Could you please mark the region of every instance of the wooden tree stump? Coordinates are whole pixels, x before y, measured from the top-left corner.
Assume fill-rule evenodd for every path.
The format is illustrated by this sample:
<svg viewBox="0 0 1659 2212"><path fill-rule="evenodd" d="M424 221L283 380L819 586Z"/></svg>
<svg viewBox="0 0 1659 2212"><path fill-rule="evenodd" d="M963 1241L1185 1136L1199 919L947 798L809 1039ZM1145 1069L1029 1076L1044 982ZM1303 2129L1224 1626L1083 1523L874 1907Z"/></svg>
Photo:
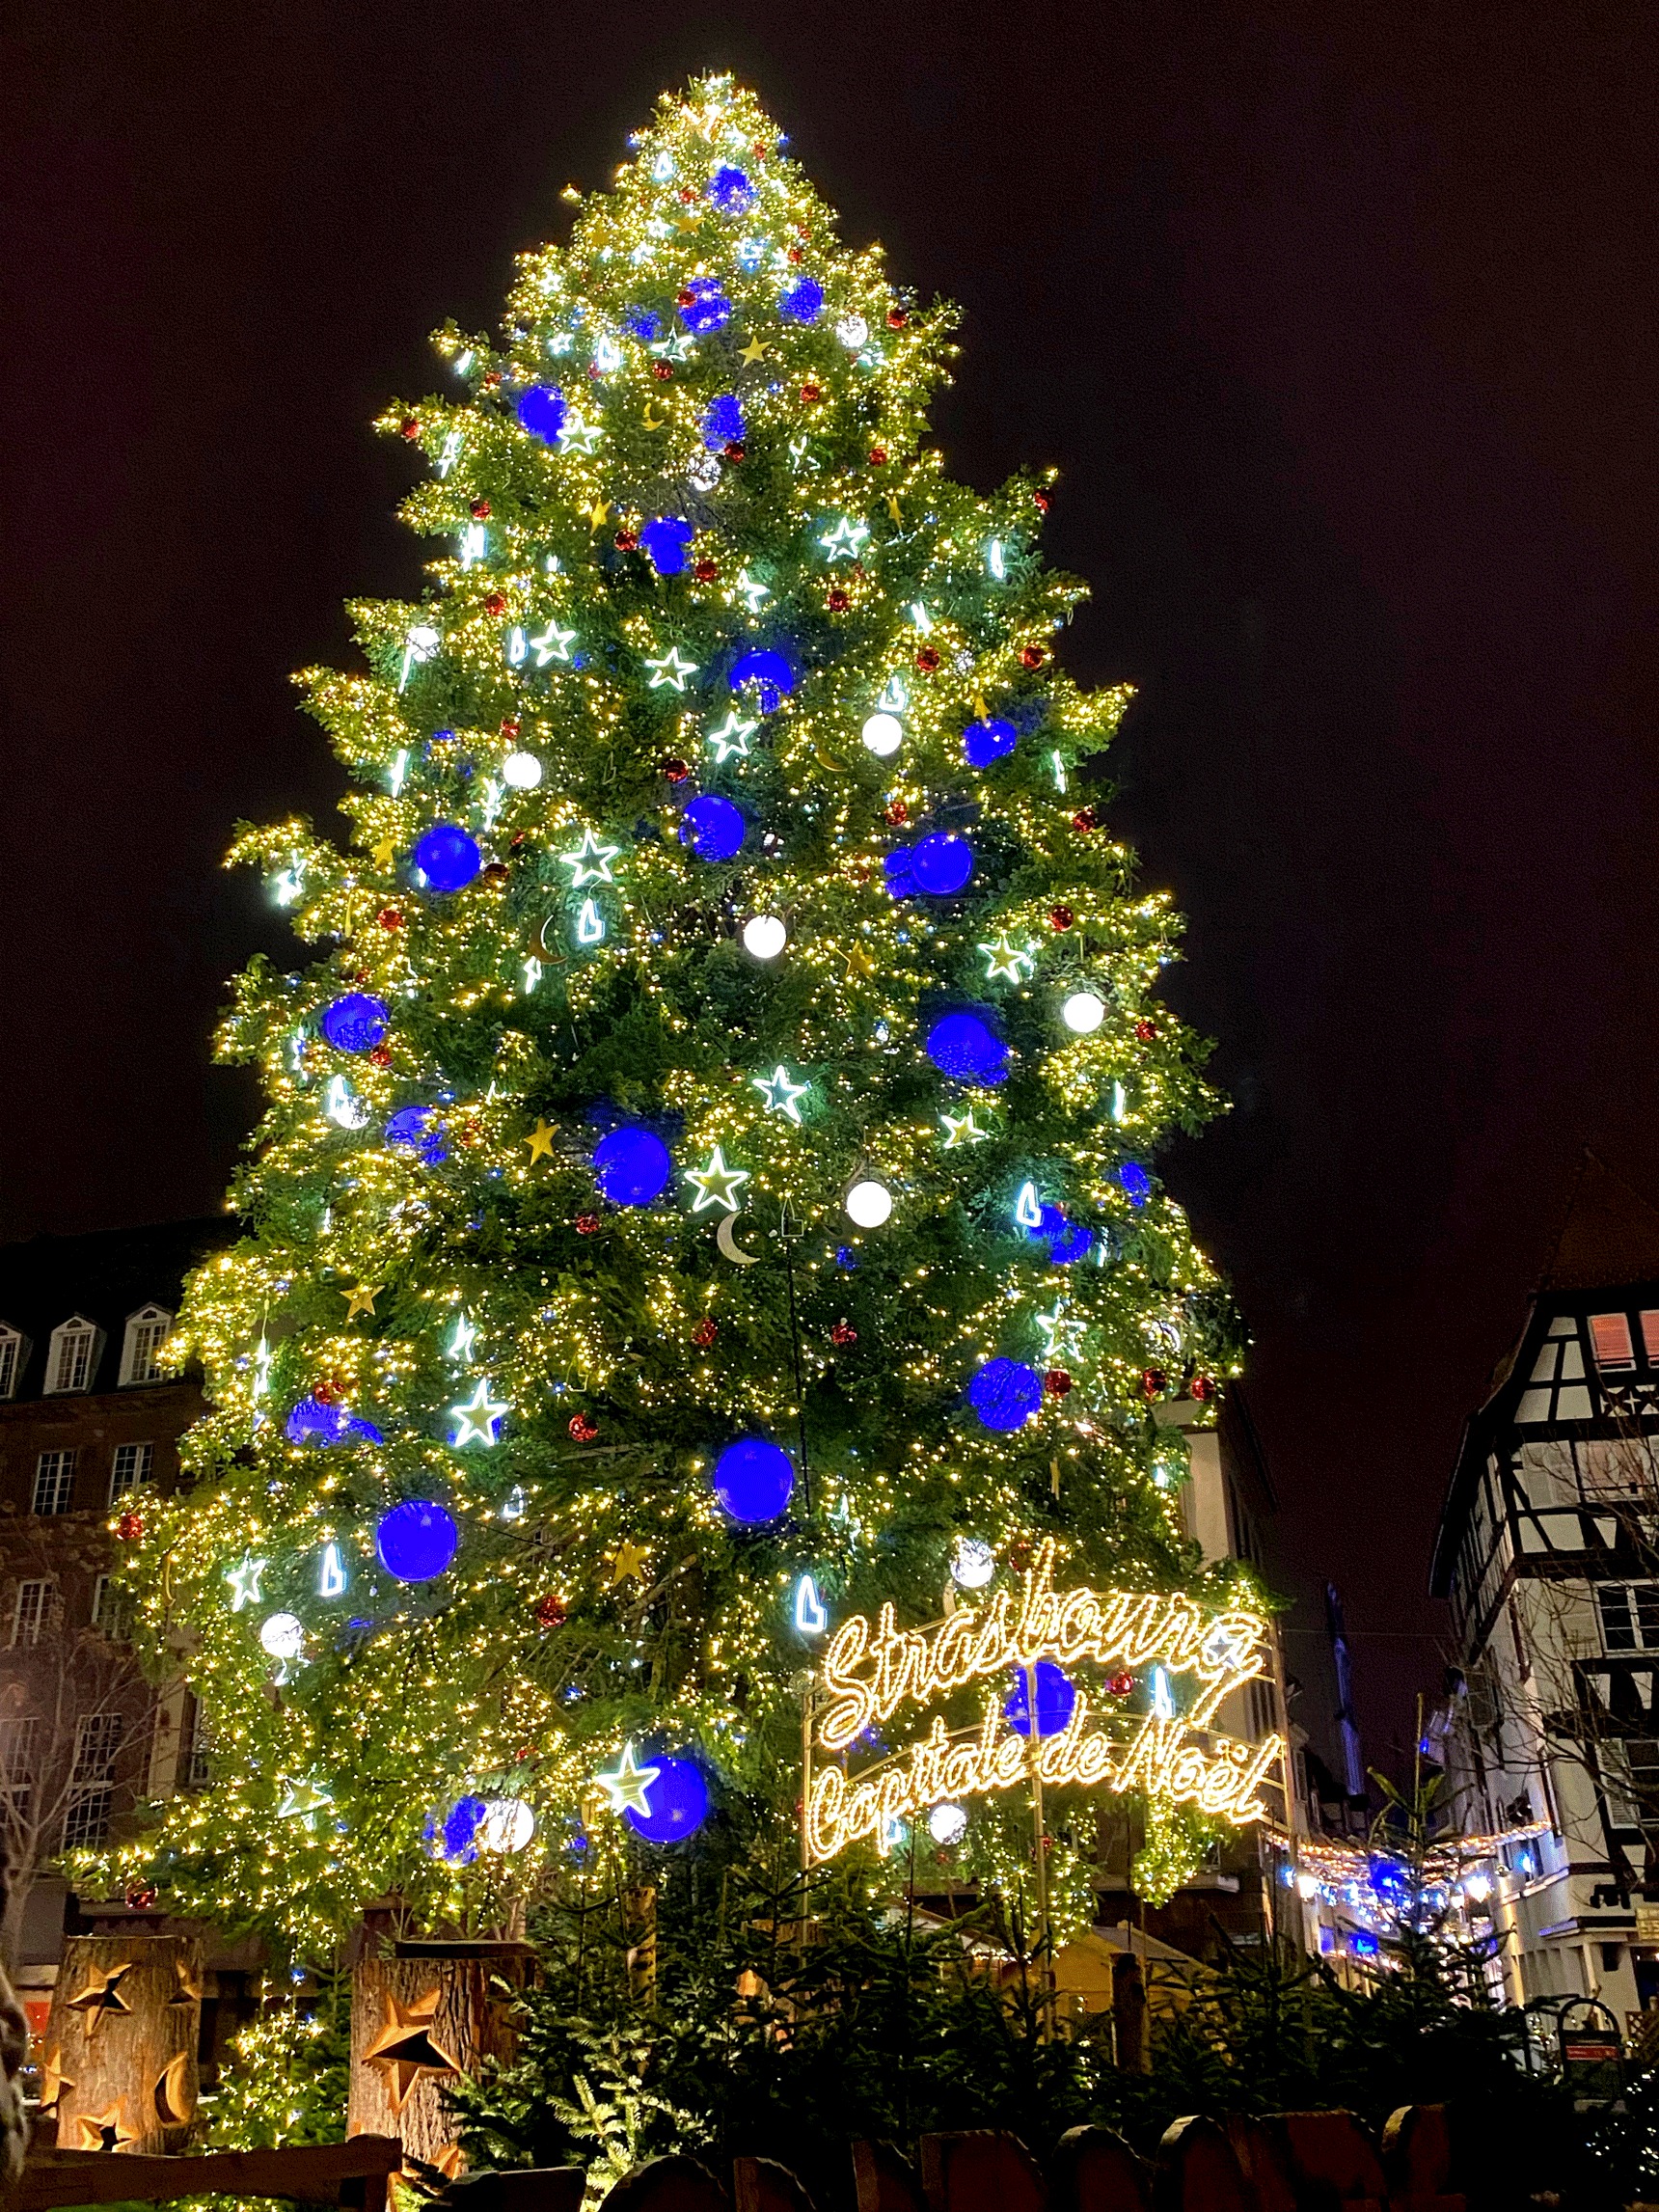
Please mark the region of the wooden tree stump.
<svg viewBox="0 0 1659 2212"><path fill-rule="evenodd" d="M41 2108L56 2111L60 2148L156 2155L183 2153L189 2144L199 2096L197 2065L204 1959L200 1936L118 1935L69 1938L56 1985L43 2045Z"/></svg>
<svg viewBox="0 0 1659 2212"><path fill-rule="evenodd" d="M476 2073L485 2059L512 2060L517 2036L509 2015L513 1999L533 1980L534 1953L527 1944L399 1944L390 1956L363 1958L354 1969L348 2132L400 2137L408 2162L419 2160L453 2177L465 2167L444 2094L462 2076Z"/></svg>

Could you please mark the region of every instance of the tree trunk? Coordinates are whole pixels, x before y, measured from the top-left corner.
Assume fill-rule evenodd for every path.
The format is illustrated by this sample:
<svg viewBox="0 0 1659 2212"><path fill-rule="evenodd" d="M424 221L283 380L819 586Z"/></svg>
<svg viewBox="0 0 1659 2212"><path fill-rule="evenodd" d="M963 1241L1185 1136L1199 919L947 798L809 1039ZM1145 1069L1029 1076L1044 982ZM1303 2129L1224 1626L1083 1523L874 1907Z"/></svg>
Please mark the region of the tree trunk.
<svg viewBox="0 0 1659 2212"><path fill-rule="evenodd" d="M401 2138L407 2162L421 2161L453 2177L465 2163L455 2144L456 2123L446 2108L445 2090L489 2057L509 2062L516 2048L516 2031L508 2015L515 1996L533 1979L534 1954L529 1946L515 1943L397 1944L392 1955L364 1957L354 1969L348 2134L372 2133Z"/></svg>
<svg viewBox="0 0 1659 2212"><path fill-rule="evenodd" d="M69 1938L53 1995L42 2064L41 2108L56 2109L60 2148L175 2154L187 2149L197 2107L203 1950L201 1937L124 1935Z"/></svg>

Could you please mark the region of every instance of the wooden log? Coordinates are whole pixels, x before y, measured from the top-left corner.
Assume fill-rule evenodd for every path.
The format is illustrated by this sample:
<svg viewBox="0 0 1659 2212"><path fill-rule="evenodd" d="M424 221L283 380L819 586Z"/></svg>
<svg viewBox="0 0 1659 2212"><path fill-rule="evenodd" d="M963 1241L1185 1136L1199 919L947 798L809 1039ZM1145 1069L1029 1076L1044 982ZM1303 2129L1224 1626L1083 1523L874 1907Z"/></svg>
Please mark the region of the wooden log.
<svg viewBox="0 0 1659 2212"><path fill-rule="evenodd" d="M1273 2136L1252 2117L1229 2115L1226 2125L1229 2142L1243 2174L1253 2192L1258 2212L1301 2212L1286 2154Z"/></svg>
<svg viewBox="0 0 1659 2212"><path fill-rule="evenodd" d="M510 2016L513 2001L534 1977L534 1955L528 1945L399 1945L391 1956L365 1956L354 1969L347 2132L400 2136L408 2161L420 2161L454 2179L464 2165L444 2093L463 2076L476 2073L487 2058L509 2062L516 2048L516 2031Z"/></svg>
<svg viewBox="0 0 1659 2212"><path fill-rule="evenodd" d="M438 2202L448 2212L579 2212L585 2190L585 2170L579 2167L492 2170L465 2175L450 2183Z"/></svg>
<svg viewBox="0 0 1659 2212"><path fill-rule="evenodd" d="M161 2203L199 2196L275 2197L322 2203L344 2201L354 2183L367 2184L356 2198L370 2212L384 2212L387 2177L402 2165L402 2148L395 2140L362 2135L344 2144L217 2153L196 2157L123 2155L119 2164L101 2154L54 2153L26 2162L18 2195L9 2212L52 2212L59 2206L123 2202Z"/></svg>
<svg viewBox="0 0 1659 2212"><path fill-rule="evenodd" d="M1384 2171L1375 2147L1354 2115L1345 2111L1288 2113L1269 2116L1261 2123L1285 2153L1297 2198L1334 2200L1358 2212L1380 2212L1387 2189Z"/></svg>
<svg viewBox="0 0 1659 2212"><path fill-rule="evenodd" d="M779 2163L766 2158L740 2157L733 2160L733 2212L815 2212L812 2198L794 2172Z"/></svg>
<svg viewBox="0 0 1659 2212"><path fill-rule="evenodd" d="M1205 2116L1190 2116L1174 2121L1160 2141L1155 2170L1153 2201L1156 2212L1256 2212L1254 2194L1242 2173L1223 2127Z"/></svg>
<svg viewBox="0 0 1659 2212"><path fill-rule="evenodd" d="M1452 2143L1447 2109L1444 2105L1415 2105L1398 2109L1385 2123L1382 2141L1382 2163L1391 2196L1433 2197L1450 2193L1452 2177Z"/></svg>
<svg viewBox="0 0 1659 2212"><path fill-rule="evenodd" d="M697 2160L682 2155L667 2155L636 2167L620 2178L602 2199L601 2212L731 2212L727 2194L714 2173Z"/></svg>
<svg viewBox="0 0 1659 2212"><path fill-rule="evenodd" d="M922 2135L919 2145L922 2194L929 2212L1047 2212L1048 2187L1035 2160L1019 2138L1004 2132L975 2130Z"/></svg>
<svg viewBox="0 0 1659 2212"><path fill-rule="evenodd" d="M851 2144L857 2212L924 2212L923 2200L912 2165L891 2144L882 2141L857 2140Z"/></svg>
<svg viewBox="0 0 1659 2212"><path fill-rule="evenodd" d="M68 2150L119 2151L130 2156L181 2153L190 2143L198 2099L197 2062L203 1975L201 1936L123 1934L69 1938L54 1990L41 2068L41 2107L56 2113L58 2145Z"/></svg>
<svg viewBox="0 0 1659 2212"><path fill-rule="evenodd" d="M1077 2126L1064 2134L1049 2162L1048 2171L1054 2212L1151 2212L1151 2168L1119 2134L1097 2126Z"/></svg>

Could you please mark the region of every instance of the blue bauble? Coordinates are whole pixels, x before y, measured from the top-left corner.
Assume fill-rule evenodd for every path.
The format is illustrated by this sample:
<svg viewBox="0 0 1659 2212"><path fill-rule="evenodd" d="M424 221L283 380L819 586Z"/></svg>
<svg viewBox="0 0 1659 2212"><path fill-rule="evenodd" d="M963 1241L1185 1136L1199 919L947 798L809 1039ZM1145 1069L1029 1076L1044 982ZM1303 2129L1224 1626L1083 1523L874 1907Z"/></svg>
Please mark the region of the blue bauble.
<svg viewBox="0 0 1659 2212"><path fill-rule="evenodd" d="M934 896L949 896L965 888L973 873L974 854L967 841L949 833L934 833L918 841L911 851L911 868L916 886L924 893Z"/></svg>
<svg viewBox="0 0 1659 2212"><path fill-rule="evenodd" d="M742 812L734 803L717 794L704 794L690 802L684 809L679 833L681 843L689 845L699 859L715 863L734 858L744 843L747 826Z"/></svg>
<svg viewBox="0 0 1659 2212"><path fill-rule="evenodd" d="M1018 734L1012 723L1000 718L969 724L963 736L964 752L968 765L981 769L1014 751L1018 742Z"/></svg>
<svg viewBox="0 0 1659 2212"><path fill-rule="evenodd" d="M673 1174L671 1155L663 1140L651 1131L636 1127L622 1127L605 1135L594 1148L593 1163L599 1188L604 1197L618 1205L640 1207L650 1205L666 1188Z"/></svg>
<svg viewBox="0 0 1659 2212"><path fill-rule="evenodd" d="M737 1522L753 1525L775 1520L786 1510L793 1488L796 1471L787 1452L765 1438L743 1438L727 1446L716 1462L712 1484L719 1503Z"/></svg>
<svg viewBox="0 0 1659 2212"><path fill-rule="evenodd" d="M333 1001L322 1013L320 1024L325 1040L338 1050L354 1053L369 1051L380 1043L389 1025L389 1012L385 1003L377 997L362 993L349 993Z"/></svg>
<svg viewBox="0 0 1659 2212"><path fill-rule="evenodd" d="M415 1149L423 1164L436 1166L449 1157L443 1125L437 1118L435 1107L412 1104L398 1109L390 1116L385 1126L385 1139L388 1146Z"/></svg>
<svg viewBox="0 0 1659 2212"><path fill-rule="evenodd" d="M477 876L483 863L478 844L464 831L453 825L440 823L424 833L413 849L413 865L425 879L428 888L445 895L462 889Z"/></svg>
<svg viewBox="0 0 1659 2212"><path fill-rule="evenodd" d="M707 1786L701 1771L693 1761L651 1755L644 1762L658 1768L656 1779L645 1788L650 1811L643 1815L629 1807L623 1816L643 1839L662 1845L676 1843L693 1835L708 1816L709 1802Z"/></svg>
<svg viewBox="0 0 1659 2212"><path fill-rule="evenodd" d="M1060 1734L1071 1720L1078 1696L1074 1685L1057 1664L1042 1659L1035 1665L1037 1732L1040 1738ZM1015 1676L1013 1687L1002 1708L1013 1730L1022 1735L1029 1735L1031 1725L1029 1687L1025 1670L1021 1669Z"/></svg>
<svg viewBox="0 0 1659 2212"><path fill-rule="evenodd" d="M746 422L741 402L735 395L721 395L711 400L704 412L701 429L702 439L705 449L718 452L727 444L741 443L746 435Z"/></svg>
<svg viewBox="0 0 1659 2212"><path fill-rule="evenodd" d="M792 694L795 683L794 670L782 654L767 648L751 648L740 657L729 671L728 684L734 694L750 681L758 686L758 702L763 715L775 712L783 696Z"/></svg>
<svg viewBox="0 0 1659 2212"><path fill-rule="evenodd" d="M961 1011L943 1016L927 1034L926 1049L930 1060L943 1074L962 1082L988 1085L1005 1080L1007 1048L985 1019L971 1012Z"/></svg>
<svg viewBox="0 0 1659 2212"><path fill-rule="evenodd" d="M433 1814L425 1823L424 1838L433 1856L444 1859L453 1865L469 1865L478 1856L477 1834L487 1815L486 1801L480 1797L468 1795L460 1798L440 1813Z"/></svg>
<svg viewBox="0 0 1659 2212"><path fill-rule="evenodd" d="M690 523L678 517L663 517L644 523L639 533L640 546L646 552L659 575L676 575L683 572L687 564L687 552L694 533Z"/></svg>
<svg viewBox="0 0 1659 2212"><path fill-rule="evenodd" d="M376 1524L374 1534L376 1552L384 1570L400 1582L417 1583L431 1580L448 1570L459 1547L459 1530L453 1517L443 1506L424 1500L411 1499L390 1510Z"/></svg>
<svg viewBox="0 0 1659 2212"><path fill-rule="evenodd" d="M1071 1265L1082 1260L1094 1246L1094 1232L1083 1224L1067 1221L1063 1217L1050 1237L1048 1247L1049 1259L1054 1264Z"/></svg>
<svg viewBox="0 0 1659 2212"><path fill-rule="evenodd" d="M522 426L534 437L551 446L558 444L566 412L566 404L560 389L548 386L534 386L523 393L517 402L517 416Z"/></svg>
<svg viewBox="0 0 1659 2212"><path fill-rule="evenodd" d="M339 1406L325 1404L313 1397L299 1402L291 1410L285 1425L285 1433L291 1443L325 1447L360 1441L384 1443L383 1434L375 1426Z"/></svg>
<svg viewBox="0 0 1659 2212"><path fill-rule="evenodd" d="M1118 1172L1119 1183L1135 1208L1143 1207L1151 1195L1152 1187L1150 1178L1144 1167L1133 1161L1127 1161L1120 1165Z"/></svg>
<svg viewBox="0 0 1659 2212"><path fill-rule="evenodd" d="M707 188L708 196L718 208L726 213L742 212L751 205L756 196L754 186L745 172L734 166L722 165L711 178Z"/></svg>
<svg viewBox="0 0 1659 2212"><path fill-rule="evenodd" d="M967 1389L968 1400L982 1424L994 1432L1020 1431L1042 1402L1042 1380L1032 1367L1005 1357L996 1357L984 1364L974 1375Z"/></svg>
<svg viewBox="0 0 1659 2212"><path fill-rule="evenodd" d="M633 335L645 342L660 339L662 332L662 319L656 313L640 305L626 309L623 317L624 326Z"/></svg>
<svg viewBox="0 0 1659 2212"><path fill-rule="evenodd" d="M681 318L687 330L696 336L721 328L731 317L732 306L716 280L709 278L694 278L687 288L694 296L693 300L680 308Z"/></svg>
<svg viewBox="0 0 1659 2212"><path fill-rule="evenodd" d="M810 277L803 277L778 299L778 312L784 317L807 325L816 320L822 309L824 295L821 286Z"/></svg>

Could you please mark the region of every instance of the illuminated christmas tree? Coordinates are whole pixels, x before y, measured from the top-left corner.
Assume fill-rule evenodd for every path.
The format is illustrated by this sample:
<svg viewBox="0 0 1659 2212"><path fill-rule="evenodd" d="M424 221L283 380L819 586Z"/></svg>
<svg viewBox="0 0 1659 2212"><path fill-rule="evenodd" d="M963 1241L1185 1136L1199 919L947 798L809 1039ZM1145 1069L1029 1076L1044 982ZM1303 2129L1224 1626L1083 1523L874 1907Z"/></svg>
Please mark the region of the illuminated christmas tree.
<svg viewBox="0 0 1659 2212"><path fill-rule="evenodd" d="M355 605L363 667L304 679L349 777L347 852L293 821L242 837L315 962L288 975L257 959L239 980L221 1052L258 1066L270 1105L233 1198L248 1234L194 1280L177 1342L202 1361L212 1410L186 1443L195 1490L125 1523L157 1663L184 1669L203 1709L210 1785L174 1798L130 1864L160 1870L175 1899L315 1945L391 1886L429 1918L473 1916L628 1856L797 1832L804 1674L849 1622L984 1620L1046 1583L1176 1594L1197 1566L1179 1529L1182 1445L1153 1407L1233 1371L1231 1309L1152 1165L1160 1139L1210 1111L1193 1042L1150 996L1177 934L1165 898L1142 895L1077 768L1107 746L1128 695L1080 693L1054 649L1082 587L1040 563L1046 480L1021 476L985 499L945 476L924 411L952 356L950 309L919 309L885 280L880 248L852 252L753 97L717 77L665 101L608 191L576 201L571 241L525 257L501 338L439 335L449 389L383 418L430 466L404 513L437 547L421 602ZM1155 1633L1116 1631L996 1646L936 1682L951 1730L1017 1743L1099 1724L1128 1747L1260 1664L1261 1625L1223 1583L1206 1612L1176 1597ZM842 1777L816 1843L887 1862L916 1841L965 1880L1020 1882L1032 1857L1030 1810L985 1765L972 1807L947 1802L938 1760L871 1815L859 1765L898 1753L919 1679L813 1756ZM1204 1832L1180 1803L1250 1816L1250 1792L1156 1772L1145 1752L1120 1790L1151 1800L1145 1883L1167 1891ZM1056 1899L1086 1913L1090 1805L1077 1756L1050 1865Z"/></svg>

